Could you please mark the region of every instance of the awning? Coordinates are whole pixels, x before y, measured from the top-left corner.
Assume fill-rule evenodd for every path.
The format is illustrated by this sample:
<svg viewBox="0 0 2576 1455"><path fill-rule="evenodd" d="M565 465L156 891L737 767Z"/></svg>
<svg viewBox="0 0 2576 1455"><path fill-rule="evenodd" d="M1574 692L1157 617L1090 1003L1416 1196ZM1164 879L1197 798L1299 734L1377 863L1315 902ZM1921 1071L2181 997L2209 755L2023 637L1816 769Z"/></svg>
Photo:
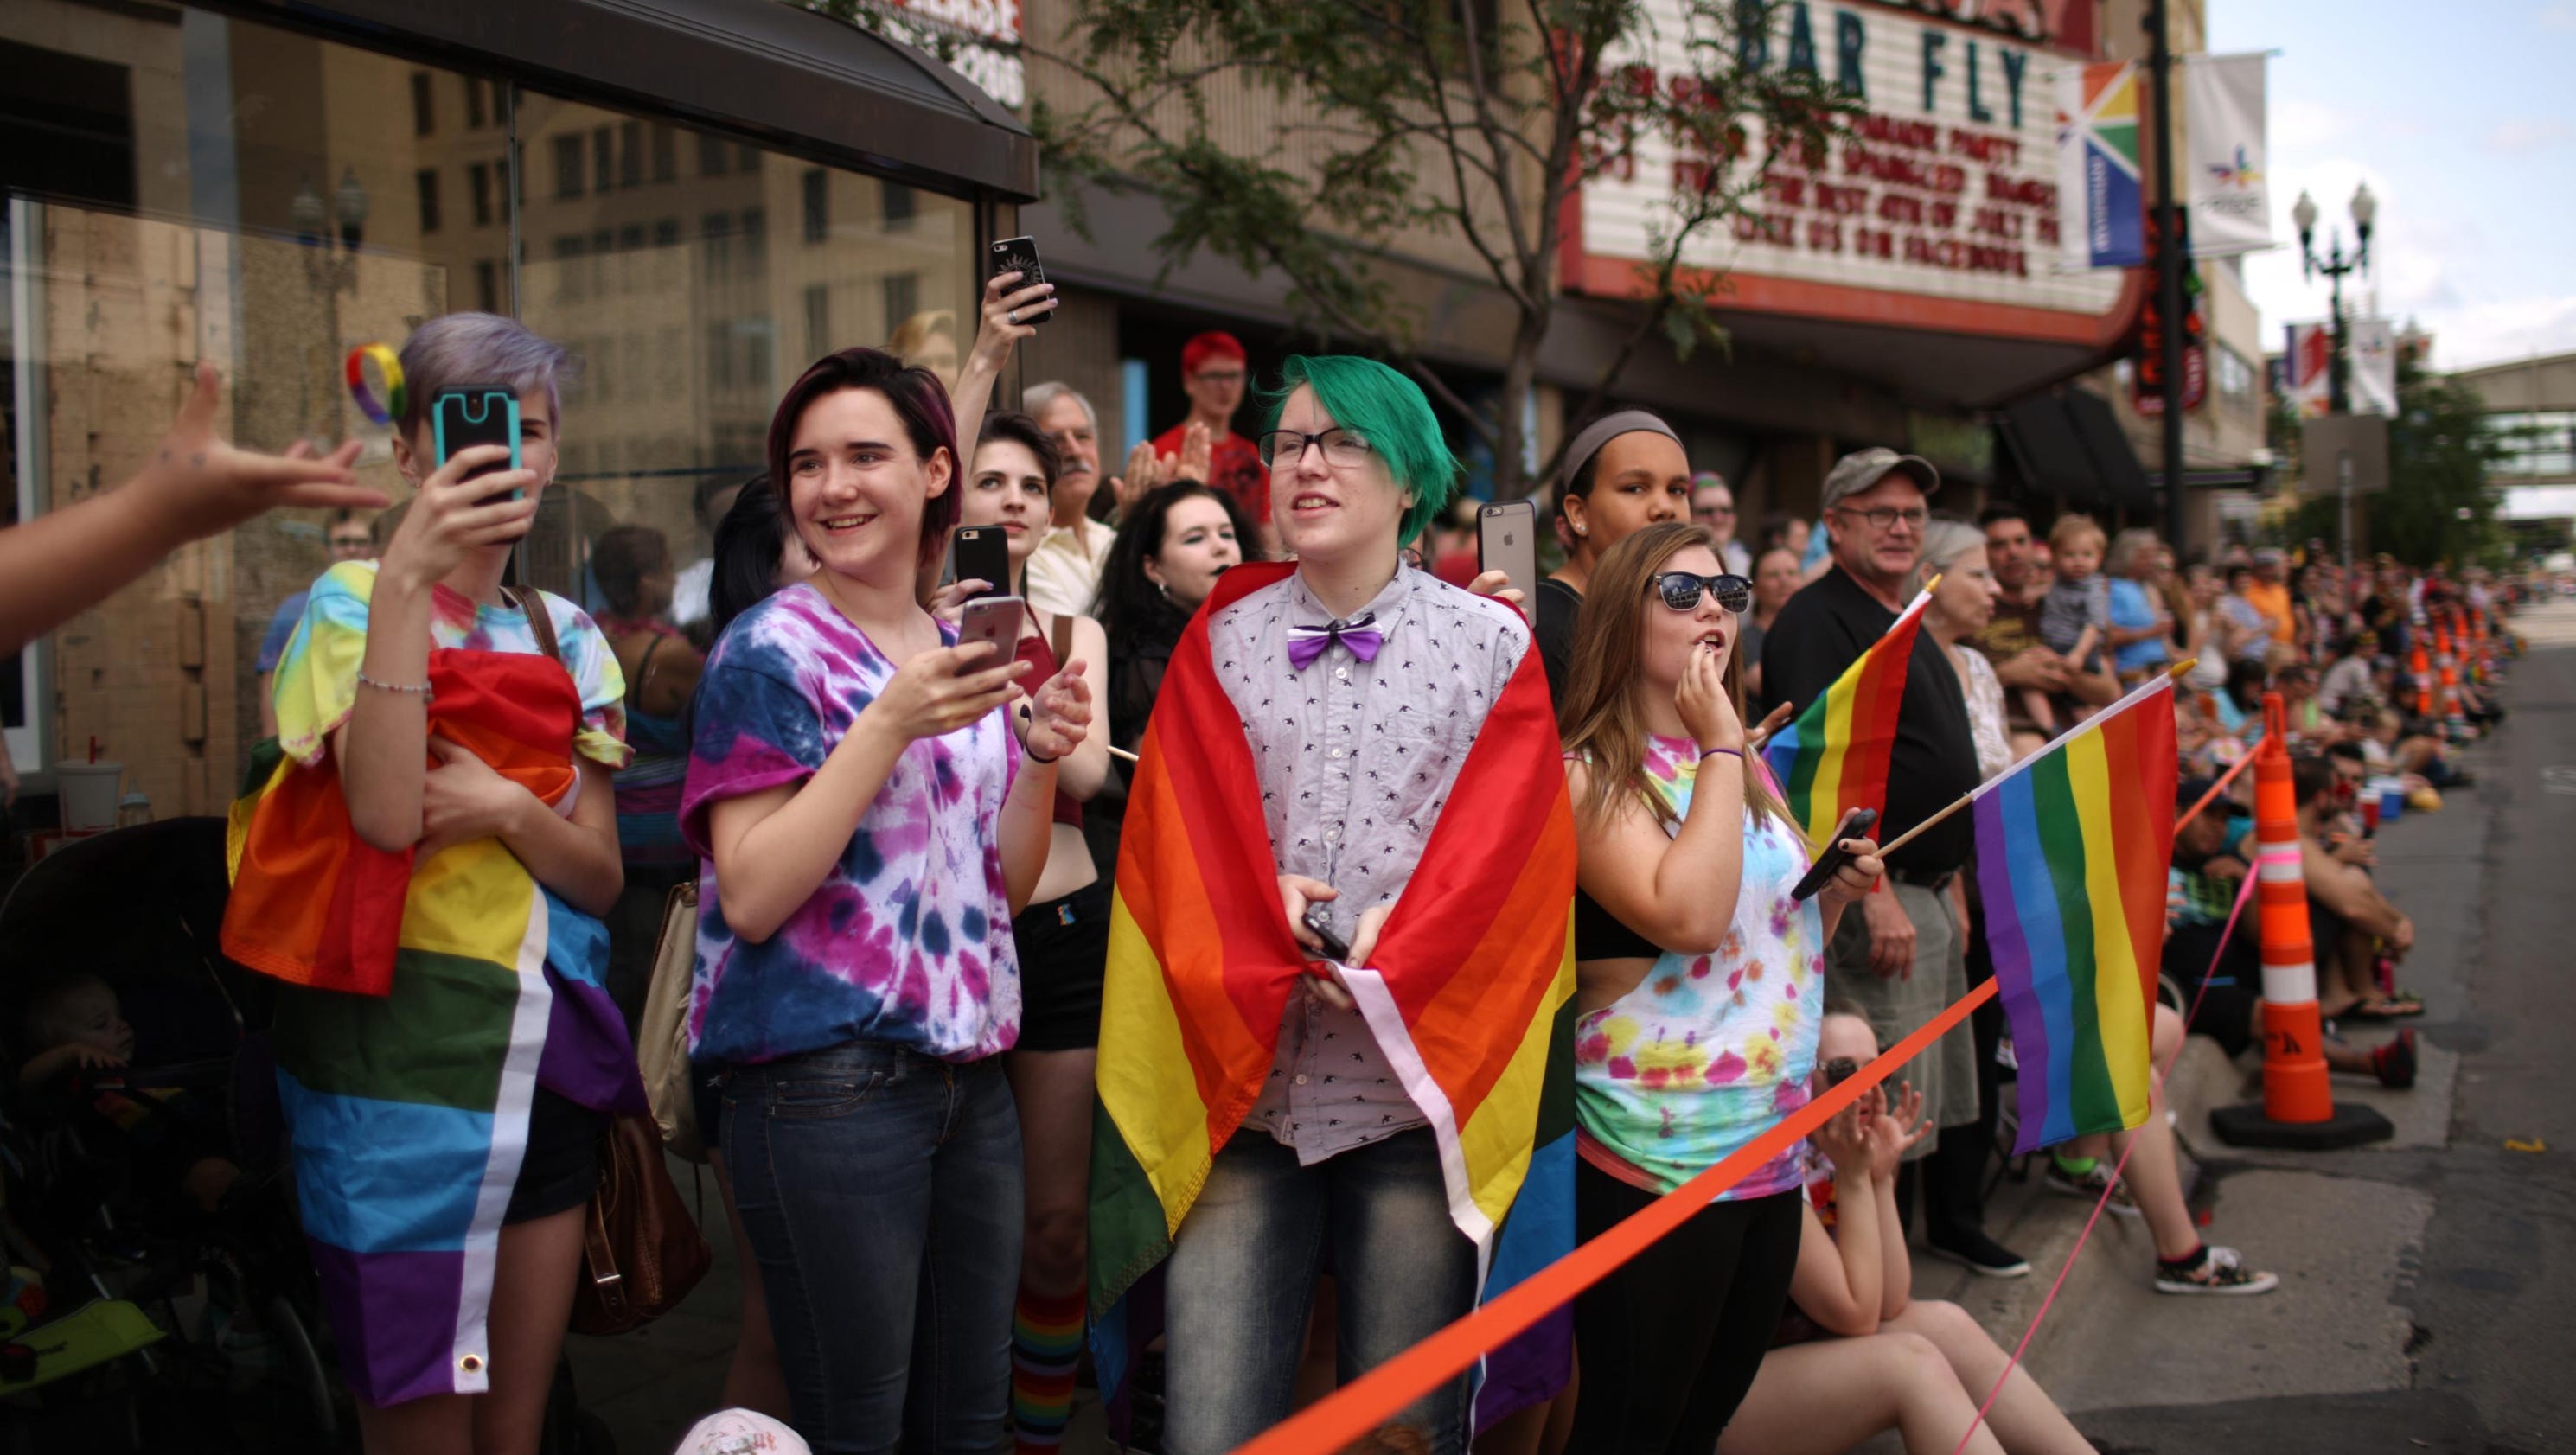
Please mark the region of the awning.
<svg viewBox="0 0 2576 1455"><path fill-rule="evenodd" d="M2155 492L2106 400L2079 388L2028 395L2005 408L1997 429L2027 491L2064 497L2070 505L2096 509L2148 509L2156 504Z"/></svg>
<svg viewBox="0 0 2576 1455"><path fill-rule="evenodd" d="M962 183L989 188L1015 201L1031 201L1040 193L1039 148L1025 126L1005 108L936 59L901 42L778 0L511 0L505 4L464 4L443 0L202 0L212 8L262 23L300 29L344 43L424 57L575 99L726 128L814 160L862 166L952 192Z"/></svg>

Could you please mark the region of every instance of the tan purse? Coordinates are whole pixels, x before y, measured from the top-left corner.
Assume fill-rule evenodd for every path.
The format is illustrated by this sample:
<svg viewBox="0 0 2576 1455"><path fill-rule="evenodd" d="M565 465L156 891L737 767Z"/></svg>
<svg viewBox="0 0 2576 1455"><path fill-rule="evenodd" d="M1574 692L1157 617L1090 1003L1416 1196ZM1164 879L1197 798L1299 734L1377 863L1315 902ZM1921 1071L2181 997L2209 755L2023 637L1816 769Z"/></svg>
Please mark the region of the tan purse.
<svg viewBox="0 0 2576 1455"><path fill-rule="evenodd" d="M637 1058L655 1125L666 1148L689 1161L703 1163L709 1160L697 1120L687 1029L698 925L698 883L692 878L674 886L667 897L638 1031Z"/></svg>

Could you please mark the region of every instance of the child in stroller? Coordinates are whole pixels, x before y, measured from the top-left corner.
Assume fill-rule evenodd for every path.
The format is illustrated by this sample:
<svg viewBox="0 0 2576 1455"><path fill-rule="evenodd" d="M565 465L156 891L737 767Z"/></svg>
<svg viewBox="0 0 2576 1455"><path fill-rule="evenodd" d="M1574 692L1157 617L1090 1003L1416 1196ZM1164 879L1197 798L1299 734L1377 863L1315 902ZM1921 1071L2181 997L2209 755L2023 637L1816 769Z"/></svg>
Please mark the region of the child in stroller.
<svg viewBox="0 0 2576 1455"><path fill-rule="evenodd" d="M120 1142L131 1156L136 1189L158 1215L172 1212L174 1198L201 1214L214 1214L240 1177L240 1168L223 1153L220 1123L201 1095L184 1087L132 1087L122 1073L134 1057L135 1035L112 988L95 974L71 974L42 985L28 997L21 1014L20 1043L28 1052L18 1073L19 1089L27 1105L107 1136L88 1138L94 1156L99 1142Z"/></svg>

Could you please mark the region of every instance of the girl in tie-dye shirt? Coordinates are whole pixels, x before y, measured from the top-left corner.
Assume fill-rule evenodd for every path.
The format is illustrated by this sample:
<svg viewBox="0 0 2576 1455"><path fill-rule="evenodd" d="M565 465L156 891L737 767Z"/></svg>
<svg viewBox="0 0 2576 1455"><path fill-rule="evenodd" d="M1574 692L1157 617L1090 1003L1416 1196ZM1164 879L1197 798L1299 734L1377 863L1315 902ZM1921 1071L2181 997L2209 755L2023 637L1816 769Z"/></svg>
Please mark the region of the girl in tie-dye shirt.
<svg viewBox="0 0 2576 1455"><path fill-rule="evenodd" d="M1057 761L1084 737L1091 709L1078 666L1028 688L1026 720L1000 712L1025 667L981 642L966 646L916 602L915 583L955 520L958 462L948 397L934 376L872 349L849 349L818 360L786 393L769 432L770 477L782 485L786 525L820 569L736 617L713 649L698 692L681 830L703 859L691 1029L693 1055L717 1074L719 1139L761 1281L797 1427L819 1451L892 1449L912 1439L960 1450L1008 1446L1011 1328L1021 1241L1022 1164L1017 1117L999 1054L1016 1042L1022 999L1009 922L1034 894L1049 846Z"/></svg>
<svg viewBox="0 0 2576 1455"><path fill-rule="evenodd" d="M1577 1235L1588 1240L1748 1145L1807 1099L1822 993L1822 950L1843 908L1874 884L1880 868L1871 843L1811 901L1791 898L1809 855L1748 750L1735 655L1751 583L1725 571L1703 526L1651 525L1616 545L1595 569L1576 630L1573 677L1560 708L1579 846L1574 932L1579 1016L1576 1029ZM1570 1445L1587 1451L1709 1450L1751 1382L1786 1298L1802 1227L1794 1146L1753 1171L1651 1249L1575 1299L1585 1385ZM1665 466L1683 469L1677 444Z"/></svg>

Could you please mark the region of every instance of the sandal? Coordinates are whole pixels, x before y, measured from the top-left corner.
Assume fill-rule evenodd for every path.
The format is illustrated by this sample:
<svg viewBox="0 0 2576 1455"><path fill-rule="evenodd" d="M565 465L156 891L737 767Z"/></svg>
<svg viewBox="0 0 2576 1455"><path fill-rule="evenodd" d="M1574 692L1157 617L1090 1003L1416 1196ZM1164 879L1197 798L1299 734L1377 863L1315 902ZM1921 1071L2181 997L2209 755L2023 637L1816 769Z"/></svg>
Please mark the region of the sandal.
<svg viewBox="0 0 2576 1455"><path fill-rule="evenodd" d="M2419 996L2411 992L2400 992L2368 1001L2357 1002L2340 1013L2340 1018L2370 1021L2385 1021L2418 1017L2425 1014L2425 1008Z"/></svg>

